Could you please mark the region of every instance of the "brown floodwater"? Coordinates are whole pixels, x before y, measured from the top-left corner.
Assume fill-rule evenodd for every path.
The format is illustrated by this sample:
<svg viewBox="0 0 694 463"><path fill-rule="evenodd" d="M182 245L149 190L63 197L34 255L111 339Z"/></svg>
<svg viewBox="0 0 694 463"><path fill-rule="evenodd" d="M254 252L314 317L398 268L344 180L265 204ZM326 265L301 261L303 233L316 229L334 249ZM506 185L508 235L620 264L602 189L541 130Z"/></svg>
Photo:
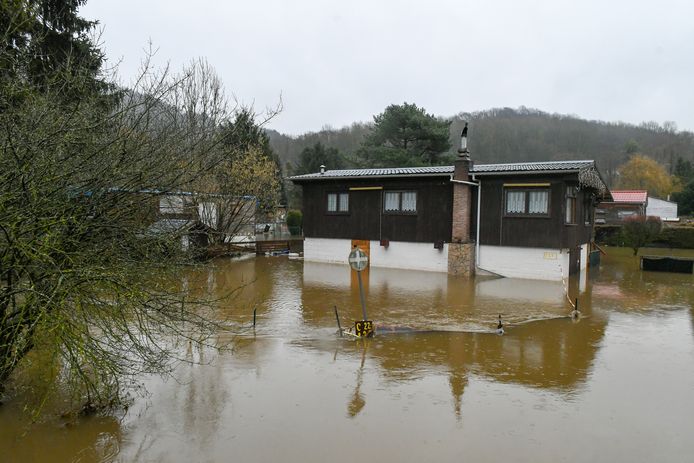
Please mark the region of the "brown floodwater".
<svg viewBox="0 0 694 463"><path fill-rule="evenodd" d="M189 272L184 285L215 294L243 285L241 293L221 310L231 318L233 335L219 336L233 342L233 351L219 353L191 345L185 354L198 364L180 364L173 379L142 378L150 394L136 400L126 414L67 421L53 418L31 426L17 404L11 401L0 407L0 462L112 461L195 462L239 461L280 462L369 461L396 462L446 461L579 462L694 462L694 275L640 272L637 260L625 249L609 249L600 268L592 270L586 281L554 282L480 278L470 281L442 274L372 268L364 278L368 313L378 326L408 327L408 333L382 332L372 339L338 338L333 306L337 307L344 326L361 317L357 282L348 267L288 260L284 257L263 257L242 261L218 260L205 268ZM579 299L580 321L571 321L566 290ZM503 336L494 334L497 316L501 313L507 330ZM257 327L252 329L253 308L257 308Z"/></svg>

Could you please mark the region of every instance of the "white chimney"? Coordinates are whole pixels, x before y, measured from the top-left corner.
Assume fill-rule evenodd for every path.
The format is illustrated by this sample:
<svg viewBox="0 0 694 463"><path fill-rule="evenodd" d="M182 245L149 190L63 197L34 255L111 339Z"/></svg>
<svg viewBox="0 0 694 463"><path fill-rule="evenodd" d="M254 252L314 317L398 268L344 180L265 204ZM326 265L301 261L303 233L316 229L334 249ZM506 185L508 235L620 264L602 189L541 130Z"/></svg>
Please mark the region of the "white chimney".
<svg viewBox="0 0 694 463"><path fill-rule="evenodd" d="M321 165L320 168L320 172L322 176L325 172L326 165L325 167L325 165Z"/></svg>

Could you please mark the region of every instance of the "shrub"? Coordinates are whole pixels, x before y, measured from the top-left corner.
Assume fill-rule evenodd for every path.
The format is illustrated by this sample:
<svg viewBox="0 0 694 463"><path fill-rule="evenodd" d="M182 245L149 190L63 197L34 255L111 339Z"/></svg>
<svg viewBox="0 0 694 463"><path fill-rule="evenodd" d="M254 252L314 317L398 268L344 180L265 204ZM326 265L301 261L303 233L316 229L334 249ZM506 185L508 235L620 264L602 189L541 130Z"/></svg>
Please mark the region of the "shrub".
<svg viewBox="0 0 694 463"><path fill-rule="evenodd" d="M302 212L298 210L290 210L287 214L287 225L291 234L293 235L297 235L301 234L301 230L302 226L303 218Z"/></svg>
<svg viewBox="0 0 694 463"><path fill-rule="evenodd" d="M662 224L660 218L652 216L645 217L643 216L636 216L624 220L621 234L624 245L633 249L635 256L638 252L638 249L650 242L654 241L660 232Z"/></svg>

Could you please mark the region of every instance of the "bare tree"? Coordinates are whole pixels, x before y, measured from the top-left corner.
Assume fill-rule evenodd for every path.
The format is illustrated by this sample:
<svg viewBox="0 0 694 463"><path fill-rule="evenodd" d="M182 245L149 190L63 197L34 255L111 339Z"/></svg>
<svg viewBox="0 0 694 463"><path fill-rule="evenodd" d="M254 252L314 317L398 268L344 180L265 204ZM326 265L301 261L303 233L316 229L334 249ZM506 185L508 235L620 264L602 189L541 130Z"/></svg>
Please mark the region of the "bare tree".
<svg viewBox="0 0 694 463"><path fill-rule="evenodd" d="M124 92L112 80L105 91L93 92L90 80L68 69L54 71L39 89L19 74L2 81L0 126L0 393L9 385L21 382L22 374L38 356L46 362L52 384L66 384L75 404L86 410L119 404L130 382L143 372L168 372L183 340L205 343L224 325L212 301L194 296L184 283L184 265L190 262L189 256L181 251L176 233L149 234L145 217L151 213L153 195L193 189L222 163L220 124L231 116L219 81L206 63L197 60L177 75L166 69L154 73L146 60L140 77ZM65 101L65 88L76 89L91 86L76 98ZM7 63L22 57L3 48L0 62Z"/></svg>

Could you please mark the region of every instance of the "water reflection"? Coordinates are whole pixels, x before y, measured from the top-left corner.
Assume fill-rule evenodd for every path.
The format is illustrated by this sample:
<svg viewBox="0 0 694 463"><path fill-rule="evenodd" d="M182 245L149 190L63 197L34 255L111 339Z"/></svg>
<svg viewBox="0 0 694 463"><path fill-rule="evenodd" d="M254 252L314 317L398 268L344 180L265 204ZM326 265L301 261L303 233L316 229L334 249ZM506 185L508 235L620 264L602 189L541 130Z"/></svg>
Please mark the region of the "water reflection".
<svg viewBox="0 0 694 463"><path fill-rule="evenodd" d="M351 399L348 404L348 414L352 419L362 410L366 403L366 402L361 392L362 381L363 381L364 368L368 347L371 341L367 340L363 340L359 341L355 341L361 344L360 348L362 349L361 362L357 374L356 386Z"/></svg>
<svg viewBox="0 0 694 463"><path fill-rule="evenodd" d="M497 382L518 384L534 388L551 390L569 396L575 393L585 384L603 338L608 319L598 316L593 316L574 323L568 318L551 320L517 326L509 334L502 336L485 333L470 333L436 332L380 335L371 340L351 342L354 346L348 345L343 348L345 352L361 358L361 364L355 384L355 391L348 404L349 416L354 416L364 407L366 400L361 390L362 377L365 357L378 364L376 370L386 383L395 386L405 382L415 382L428 375L446 375L451 389L453 412L459 417L462 398L470 373ZM308 343L301 343L304 348L322 348Z"/></svg>
<svg viewBox="0 0 694 463"><path fill-rule="evenodd" d="M304 263L280 258L261 258L240 262L217 260L209 267L192 269L178 284L197 294L220 297L238 287L237 296L224 303L219 315L230 320L233 332L219 337L232 341L233 350L219 354L191 343L183 348L184 359L173 380L146 379L151 396L136 403L122 422L107 418L81 421L70 427L55 423L36 426L23 438L16 421L21 412L8 406L0 407L0 450L10 449L11 461L224 461L232 459L255 461L324 461L325 453L315 452L316 441L337 461L352 461L355 444L371 454L390 447L393 461L415 460L458 461L463 454L476 461L488 459L494 448L518 461L645 460L648 447L668 461L684 461L694 450L687 435L694 406L689 398L694 382L694 277L638 271L638 261L612 249L599 269L592 269L588 282L567 281L568 296L562 283L507 279L462 279L434 273L372 268L367 277L367 306L376 323L411 327L412 333L382 334L368 341L337 338L333 305L337 305L345 325L360 317L359 298L348 266ZM582 317L576 324L567 317L571 308L568 299L578 298ZM504 337L491 333L500 312L508 326ZM251 331L252 308L258 307L258 327ZM651 429L663 429L646 440L641 438ZM586 457L586 441L596 450ZM618 432L623 445L610 438Z"/></svg>
<svg viewBox="0 0 694 463"><path fill-rule="evenodd" d="M493 326L499 313L503 314L505 320L512 323L567 315L571 310L565 297L566 289L562 283L532 280L479 278L471 280L434 272L419 272L393 269L373 268L365 279L368 283L365 287L369 316L382 325L405 325L420 330L428 329L447 330L466 330L489 331ZM303 290L301 296L305 320L310 323L329 323L329 318L326 308L335 304L346 319L352 320L360 318L358 289L353 283L353 272L346 266L305 262L303 268Z"/></svg>

